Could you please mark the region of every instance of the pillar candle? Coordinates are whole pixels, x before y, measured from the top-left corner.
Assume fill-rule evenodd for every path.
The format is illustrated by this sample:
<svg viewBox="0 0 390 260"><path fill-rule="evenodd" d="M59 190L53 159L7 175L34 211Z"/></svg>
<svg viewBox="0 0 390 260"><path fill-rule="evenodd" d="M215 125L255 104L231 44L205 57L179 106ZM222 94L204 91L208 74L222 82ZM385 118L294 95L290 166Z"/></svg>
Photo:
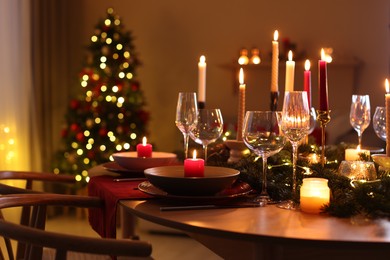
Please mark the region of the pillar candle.
<svg viewBox="0 0 390 260"><path fill-rule="evenodd" d="M147 157L152 157L152 145L147 143L146 137L143 137L143 139L142 144L139 144L136 146L137 154L138 157L149 158Z"/></svg>
<svg viewBox="0 0 390 260"><path fill-rule="evenodd" d="M308 92L307 93L308 99L308 103L310 109L311 107L311 75L310 66L310 62L311 61L307 60L305 62L304 80L304 91Z"/></svg>
<svg viewBox="0 0 390 260"><path fill-rule="evenodd" d="M271 79L271 92L278 92L278 75L279 57L279 53L278 36L278 32L279 31L275 30L274 35L274 39L272 42L272 72Z"/></svg>
<svg viewBox="0 0 390 260"><path fill-rule="evenodd" d="M190 158L184 160L184 173L185 177L204 177L204 161L205 160L196 158L197 152L196 154L196 150L194 150L192 159Z"/></svg>
<svg viewBox="0 0 390 260"><path fill-rule="evenodd" d="M319 94L319 99L320 97L319 104L319 110L323 111L327 111L329 110L328 99L328 94L327 73L327 65L325 59L325 53L323 48L321 51L321 59L319 62L319 75L318 79L319 83L318 82Z"/></svg>
<svg viewBox="0 0 390 260"><path fill-rule="evenodd" d="M390 137L389 139L390 133L390 95L389 90L390 92L389 86L389 82L387 78L385 81L386 94L385 97L386 116L386 154L389 158L390 154Z"/></svg>
<svg viewBox="0 0 390 260"><path fill-rule="evenodd" d="M285 88L285 92L289 92L294 91L294 77L295 63L292 59L292 51L290 50L288 54L288 59L286 62L286 69Z"/></svg>
<svg viewBox="0 0 390 260"><path fill-rule="evenodd" d="M324 205L329 204L330 198L330 190L328 186L328 180L323 178L304 178L303 181L300 192L300 207L303 212L317 214L321 212L321 209Z"/></svg>
<svg viewBox="0 0 390 260"><path fill-rule="evenodd" d="M246 86L244 83L244 75L243 70L244 69L240 68L239 75L239 96L238 109L237 128L237 135L236 139L239 141L242 141L242 129L244 121L245 113L245 98Z"/></svg>
<svg viewBox="0 0 390 260"><path fill-rule="evenodd" d="M206 60L205 56L202 55L200 58L198 65L198 102L203 102L203 104L206 100Z"/></svg>
<svg viewBox="0 0 390 260"><path fill-rule="evenodd" d="M370 152L369 150L361 149L360 150L360 146L358 146L357 149L355 149L349 148L345 150L345 160L348 161L359 161L360 159L360 154L363 154L367 156L370 156Z"/></svg>

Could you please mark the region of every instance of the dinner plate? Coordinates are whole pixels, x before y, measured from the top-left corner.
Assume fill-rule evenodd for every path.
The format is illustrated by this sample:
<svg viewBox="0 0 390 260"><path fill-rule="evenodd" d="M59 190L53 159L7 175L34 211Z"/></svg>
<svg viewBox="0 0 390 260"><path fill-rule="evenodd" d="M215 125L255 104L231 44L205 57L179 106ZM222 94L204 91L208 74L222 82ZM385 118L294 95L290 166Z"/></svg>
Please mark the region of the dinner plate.
<svg viewBox="0 0 390 260"><path fill-rule="evenodd" d="M232 198L236 198L244 196L250 194L253 190L249 184L242 182L237 181L230 187L226 189L221 192L214 195L204 196L179 195L170 194L156 187L148 181L144 181L138 185L138 189L146 194L161 198L165 198L179 200L199 200L203 201L212 200L216 200Z"/></svg>
<svg viewBox="0 0 390 260"><path fill-rule="evenodd" d="M122 167L129 170L134 171L143 171L148 168L160 166L173 165L178 165L176 154L172 153L162 152L152 152L152 157L146 158L137 156L137 152L119 152L113 154L114 161Z"/></svg>
<svg viewBox="0 0 390 260"><path fill-rule="evenodd" d="M149 168L144 171L145 177L156 187L171 194L180 195L202 196L215 194L231 186L238 177L240 172L235 169L222 167L208 166L204 166L204 176L200 177L185 177L183 164L182 166L168 166Z"/></svg>

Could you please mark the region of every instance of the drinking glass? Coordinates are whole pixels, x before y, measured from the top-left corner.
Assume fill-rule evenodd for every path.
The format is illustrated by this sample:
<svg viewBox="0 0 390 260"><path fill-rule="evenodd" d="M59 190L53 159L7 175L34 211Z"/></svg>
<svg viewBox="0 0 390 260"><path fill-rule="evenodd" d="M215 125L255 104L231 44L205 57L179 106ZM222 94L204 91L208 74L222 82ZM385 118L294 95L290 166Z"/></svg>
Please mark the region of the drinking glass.
<svg viewBox="0 0 390 260"><path fill-rule="evenodd" d="M373 119L373 127L375 132L378 137L384 141L386 141L386 114L385 107L376 107L375 114L374 112Z"/></svg>
<svg viewBox="0 0 390 260"><path fill-rule="evenodd" d="M350 113L350 122L353 128L357 131L358 137L358 142L360 147L361 147L362 141L362 135L365 129L369 126L371 118L370 113L370 104L369 95L352 95L352 101Z"/></svg>
<svg viewBox="0 0 390 260"><path fill-rule="evenodd" d="M197 102L196 93L194 92L180 92L178 98L176 112L175 124L182 133L184 138L184 155L186 159L188 156L188 150L189 134L192 128L196 125L198 116Z"/></svg>
<svg viewBox="0 0 390 260"><path fill-rule="evenodd" d="M243 129L242 133L244 142L249 149L254 152L257 156L261 156L263 161L263 165L261 181L261 187L262 187L260 195L255 198L255 202L261 206L265 206L276 202L271 199L267 191L267 158L279 152L285 144L285 138L279 130L279 121L281 114L280 112L270 111L248 111L245 116Z"/></svg>
<svg viewBox="0 0 390 260"><path fill-rule="evenodd" d="M198 109L198 115L197 124L191 129L190 133L190 137L197 143L203 146L205 163L207 163L207 148L209 144L216 141L221 135L223 131L223 121L222 114L220 109Z"/></svg>
<svg viewBox="0 0 390 260"><path fill-rule="evenodd" d="M296 193L296 168L298 152L298 145L301 140L308 134L310 127L310 110L308 104L307 92L303 91L293 91L285 93L283 108L282 113L281 128L283 133L290 142L291 142L293 150L293 164L292 187L292 194L295 195ZM291 199L278 205L281 208L294 210L298 208L298 205Z"/></svg>

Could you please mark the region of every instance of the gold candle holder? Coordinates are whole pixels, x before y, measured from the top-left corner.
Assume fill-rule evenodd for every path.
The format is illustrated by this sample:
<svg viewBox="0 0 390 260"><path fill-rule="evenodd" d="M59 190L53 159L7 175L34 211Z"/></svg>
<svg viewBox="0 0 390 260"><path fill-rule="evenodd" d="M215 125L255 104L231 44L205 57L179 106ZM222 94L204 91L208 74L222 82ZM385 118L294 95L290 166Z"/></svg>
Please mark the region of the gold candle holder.
<svg viewBox="0 0 390 260"><path fill-rule="evenodd" d="M317 119L319 123L320 121L321 131L321 144L322 148L321 155L321 163L323 167L325 164L325 128L327 124L330 120L331 119L330 114L331 111L329 110L324 111L320 110L317 110Z"/></svg>

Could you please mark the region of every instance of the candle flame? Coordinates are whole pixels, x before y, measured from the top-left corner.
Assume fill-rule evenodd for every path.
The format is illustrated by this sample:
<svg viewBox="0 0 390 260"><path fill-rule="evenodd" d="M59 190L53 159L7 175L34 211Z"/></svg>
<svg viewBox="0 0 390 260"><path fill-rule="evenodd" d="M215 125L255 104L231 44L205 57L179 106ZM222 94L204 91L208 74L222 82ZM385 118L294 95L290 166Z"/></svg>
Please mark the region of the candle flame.
<svg viewBox="0 0 390 260"><path fill-rule="evenodd" d="M357 151L360 151L361 149L360 145L357 146Z"/></svg>
<svg viewBox="0 0 390 260"><path fill-rule="evenodd" d="M203 54L200 58L199 63L201 64L205 64L206 59L204 55Z"/></svg>
<svg viewBox="0 0 390 260"><path fill-rule="evenodd" d="M196 159L197 155L197 151L195 149L193 152L193 159Z"/></svg>
<svg viewBox="0 0 390 260"><path fill-rule="evenodd" d="M278 41L278 38L279 34L277 30L275 30L274 35L274 41Z"/></svg>
<svg viewBox="0 0 390 260"><path fill-rule="evenodd" d="M304 66L306 71L309 71L310 69L310 65L311 65L309 60L307 60L306 59L305 64Z"/></svg>
<svg viewBox="0 0 390 260"><path fill-rule="evenodd" d="M386 93L388 94L390 90L389 87L389 81L386 77L385 81L385 85Z"/></svg>
<svg viewBox="0 0 390 260"><path fill-rule="evenodd" d="M143 137L142 142L142 143L144 147L147 143L147 141L146 137Z"/></svg>
<svg viewBox="0 0 390 260"><path fill-rule="evenodd" d="M243 68L240 68L239 75L239 81L240 85L243 85L244 83L244 77Z"/></svg>
<svg viewBox="0 0 390 260"><path fill-rule="evenodd" d="M322 47L321 52L321 60L325 61L326 59L325 51Z"/></svg>
<svg viewBox="0 0 390 260"><path fill-rule="evenodd" d="M292 51L290 50L288 54L288 60L291 61L292 61L293 55Z"/></svg>

